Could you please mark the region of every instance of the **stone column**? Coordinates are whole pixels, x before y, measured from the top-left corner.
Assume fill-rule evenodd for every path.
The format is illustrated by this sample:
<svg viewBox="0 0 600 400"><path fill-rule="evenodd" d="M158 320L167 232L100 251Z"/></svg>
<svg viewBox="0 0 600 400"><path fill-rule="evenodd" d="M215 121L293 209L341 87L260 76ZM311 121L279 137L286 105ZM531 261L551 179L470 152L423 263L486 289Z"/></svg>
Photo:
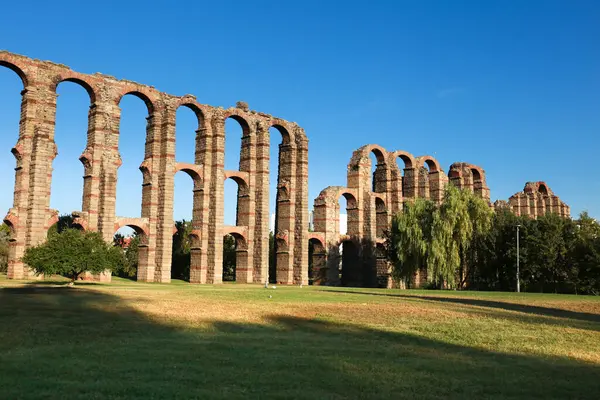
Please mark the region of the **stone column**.
<svg viewBox="0 0 600 400"><path fill-rule="evenodd" d="M160 137L156 139L158 145L152 149L159 152L154 157L154 163L157 167L154 171L158 188L158 201L156 218L154 222L150 216L150 227L156 228L156 264L154 276L154 282L169 283L171 280L172 249L174 224L173 217L175 161L175 141L176 109L166 102L163 112Z"/></svg>
<svg viewBox="0 0 600 400"><path fill-rule="evenodd" d="M14 196L13 205L4 220L11 228L11 237L8 264L8 279L22 279L30 276L30 272L27 266L22 263L21 259L24 254L27 242L27 232L29 193L31 159L33 148L33 138L35 130L34 110L35 106L35 96L25 88L22 92L21 114L18 140L12 151L16 160Z"/></svg>
<svg viewBox="0 0 600 400"><path fill-rule="evenodd" d="M256 214L256 202L257 192L255 172L257 167L256 164L256 149L257 137L256 126L248 121L249 125L247 129L243 129L242 145L240 151L240 161L239 170L247 173L247 181L248 187L246 191L242 187L238 187L237 225L247 227L246 250L245 255L240 252L236 252L236 281L243 283L252 283L253 279L254 261L253 262L254 248L255 224L257 219L264 216ZM225 204L223 200L221 207ZM239 260L242 264L238 265Z"/></svg>
<svg viewBox="0 0 600 400"><path fill-rule="evenodd" d="M198 230L199 246L192 253L190 271L190 283L207 283L207 277L209 262L208 255L209 239L211 191L212 156L212 135L211 124L203 125L197 132L196 141L195 164L203 166L203 175L200 182L195 182L194 189L194 209L193 224L194 230ZM209 120L209 116L205 116L205 121Z"/></svg>
<svg viewBox="0 0 600 400"><path fill-rule="evenodd" d="M254 235L254 251L253 282L258 283L263 283L268 280L269 250L269 228L270 212L269 208L270 184L270 132L265 122L257 122L256 135L257 139L256 144L256 162L255 179L256 197L255 201L256 211L256 215Z"/></svg>
<svg viewBox="0 0 600 400"><path fill-rule="evenodd" d="M295 209L295 220L293 248L291 244L289 249L293 249L294 275L294 284L308 284L308 229L309 219L308 210L309 206L308 193L308 140L302 129L296 129L296 181L294 190L296 206Z"/></svg>
<svg viewBox="0 0 600 400"><path fill-rule="evenodd" d="M276 197L276 214L275 231L276 237L285 238L287 246L282 246L281 241L276 239L275 243L277 278L277 282L281 284L294 284L294 275L293 254L290 254L294 247L295 221L295 210L294 187L296 178L295 147L295 143L283 143L279 145L279 166L278 181Z"/></svg>
<svg viewBox="0 0 600 400"><path fill-rule="evenodd" d="M224 157L225 139L224 122L222 110L218 110L211 118L213 140L212 145L211 154L212 154L210 167L211 171L210 178L210 201L209 205L210 211L209 223L207 239L208 259L207 283L211 283L215 284L222 283L223 257L224 191Z"/></svg>

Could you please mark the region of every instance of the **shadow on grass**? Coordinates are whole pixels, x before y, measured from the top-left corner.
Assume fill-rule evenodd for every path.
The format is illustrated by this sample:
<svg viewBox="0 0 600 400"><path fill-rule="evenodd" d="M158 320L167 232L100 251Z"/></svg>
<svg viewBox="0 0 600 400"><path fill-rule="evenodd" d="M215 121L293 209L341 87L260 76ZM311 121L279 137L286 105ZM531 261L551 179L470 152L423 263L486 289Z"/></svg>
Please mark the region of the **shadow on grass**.
<svg viewBox="0 0 600 400"><path fill-rule="evenodd" d="M539 315L539 316L550 317L563 318L588 322L600 323L600 315L596 314L539 306L481 299L451 297L412 295L393 293L381 293L357 291L350 291L323 289L326 291L351 294L380 296L400 298L415 300L423 300L435 302L449 303L465 305L500 309L508 311Z"/></svg>
<svg viewBox="0 0 600 400"><path fill-rule="evenodd" d="M265 324L238 323L215 321L203 328L185 328L158 322L131 308L119 297L82 288L25 287L0 289L0 386L3 398L300 398L308 399L377 398L596 398L600 390L599 366L556 357L514 356L453 345L403 333L394 333L323 321L273 315Z"/></svg>

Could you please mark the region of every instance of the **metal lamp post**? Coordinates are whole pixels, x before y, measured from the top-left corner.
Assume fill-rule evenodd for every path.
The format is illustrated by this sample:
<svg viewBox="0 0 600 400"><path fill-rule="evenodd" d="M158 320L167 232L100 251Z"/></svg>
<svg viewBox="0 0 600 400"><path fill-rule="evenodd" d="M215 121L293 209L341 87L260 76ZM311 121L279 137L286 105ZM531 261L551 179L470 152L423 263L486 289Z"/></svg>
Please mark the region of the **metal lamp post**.
<svg viewBox="0 0 600 400"><path fill-rule="evenodd" d="M516 241L517 249L517 255L516 266L517 264L516 272L517 288L517 292L520 292L520 288L519 269L519 258L520 260L519 253L519 232L520 224L517 224L516 227L517 237Z"/></svg>

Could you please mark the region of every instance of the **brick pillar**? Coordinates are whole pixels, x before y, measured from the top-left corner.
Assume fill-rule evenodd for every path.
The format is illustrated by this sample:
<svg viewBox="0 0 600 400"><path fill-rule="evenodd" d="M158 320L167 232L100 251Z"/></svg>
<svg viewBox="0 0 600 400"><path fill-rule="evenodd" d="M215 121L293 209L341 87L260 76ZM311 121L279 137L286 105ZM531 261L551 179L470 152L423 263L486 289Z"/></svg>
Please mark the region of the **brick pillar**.
<svg viewBox="0 0 600 400"><path fill-rule="evenodd" d="M156 281L156 275L158 236L158 231L161 215L159 212L159 197L161 190L161 178L164 178L164 173L161 169L161 147L160 136L164 111L159 105L155 104L151 114L148 118L146 137L145 158L140 167L144 177L142 192L141 216L148 219L147 251L139 253L138 272L138 281L143 281L152 282ZM173 225L171 222L171 235ZM169 279L170 277L170 267L169 269Z"/></svg>
<svg viewBox="0 0 600 400"><path fill-rule="evenodd" d="M269 224L270 214L269 210L270 178L270 134L266 124L258 122L256 132L256 157L255 186L256 200L255 198L256 214L254 237L254 251L253 258L254 262L253 271L253 282L258 283L263 283L268 280L269 252Z"/></svg>
<svg viewBox="0 0 600 400"><path fill-rule="evenodd" d="M407 199L414 199L418 197L417 192L418 194L418 174L416 168L410 167L412 168L404 168L404 175L402 179L402 191L404 202Z"/></svg>
<svg viewBox="0 0 600 400"><path fill-rule="evenodd" d="M293 248L291 244L289 249L293 249L294 269L294 284L308 284L308 227L309 221L308 210L309 206L308 201L308 140L302 129L296 129L296 182L294 190L296 205L294 215L295 213L294 237Z"/></svg>
<svg viewBox="0 0 600 400"><path fill-rule="evenodd" d="M210 199L209 206L210 212L208 232L207 231L208 267L206 282L215 284L222 283L223 257L223 235L224 213L224 156L225 140L224 121L222 111L218 110L211 118L213 140L212 141L210 167L211 171L210 178Z"/></svg>
<svg viewBox="0 0 600 400"><path fill-rule="evenodd" d="M240 163L239 170L247 173L247 179L248 187L246 191L239 186L238 191L237 220L237 226L247 226L246 253L236 252L236 282L243 283L252 283L253 279L254 261L253 262L254 250L255 220L264 216L256 214L256 197L257 193L255 172L257 167L256 164L256 152L257 134L255 125L251 124L243 130L242 143L240 153ZM223 209L224 200L220 205ZM239 260L243 264L238 264Z"/></svg>
<svg viewBox="0 0 600 400"><path fill-rule="evenodd" d="M209 262L208 257L209 235L210 220L211 216L210 210L211 198L211 182L210 175L212 171L212 135L211 124L203 125L197 132L196 141L195 164L203 166L203 175L200 181L194 184L194 208L193 223L194 229L199 231L199 246L193 250L191 255L190 278L190 283L207 283L207 275Z"/></svg>
<svg viewBox="0 0 600 400"><path fill-rule="evenodd" d="M17 142L11 151L16 160L15 175L15 181L13 205L4 220L11 228L11 237L9 245L8 270L7 275L9 279L22 279L29 276L29 270L21 261L26 244L27 217L29 198L29 179L33 141L33 135L35 131L34 125L34 121L31 114L33 107L28 107L32 98L27 89L22 91L21 114L19 129L19 136Z"/></svg>
<svg viewBox="0 0 600 400"><path fill-rule="evenodd" d="M277 277L277 282L283 284L294 284L294 275L293 254L290 254L294 247L295 221L295 204L294 197L295 193L294 188L296 182L295 143L283 143L279 145L279 163L278 182L276 196L276 213L275 232L277 237L285 237L288 245L283 245L278 239L275 242Z"/></svg>
<svg viewBox="0 0 600 400"><path fill-rule="evenodd" d="M156 264L154 276L154 282L169 283L171 280L172 248L174 223L173 218L175 159L175 140L176 108L166 103L163 111L160 137L157 141L158 145L152 149L158 152L154 165L158 167L152 172L156 177L156 182L158 186L158 200L156 220L153 224L150 216L150 226L156 228Z"/></svg>
<svg viewBox="0 0 600 400"><path fill-rule="evenodd" d="M429 175L428 177L429 172L427 168L423 167L418 167L418 198L430 199L429 186Z"/></svg>
<svg viewBox="0 0 600 400"><path fill-rule="evenodd" d="M80 157L80 160L84 166L84 184L82 210L86 218L87 229L91 231L99 231L100 189L105 138L105 129L109 127L106 123L110 118L111 106L103 102L96 102L89 107L88 122L87 143L86 148ZM104 239L112 241L112 235L109 239Z"/></svg>
<svg viewBox="0 0 600 400"><path fill-rule="evenodd" d="M443 199L445 184L443 173L439 171L432 171L428 173L429 187L429 191L430 199L437 204L441 203Z"/></svg>
<svg viewBox="0 0 600 400"><path fill-rule="evenodd" d="M56 146L54 142L54 132L56 105L57 96L50 84L39 82L27 88L23 93L23 105L20 137L19 141L23 140L23 147L27 146L29 151L26 156L29 162L28 175L16 177L20 180L28 180L24 195L27 199L27 209L25 215L19 215L19 220L24 219L25 223L24 248L36 246L47 238L47 224L52 212L49 208L52 173L52 163L56 155ZM33 272L23 265L22 272L22 277L34 277ZM13 276L17 276L18 264L13 264ZM14 252L18 253L19 234L18 232ZM38 79L45 79L43 75Z"/></svg>

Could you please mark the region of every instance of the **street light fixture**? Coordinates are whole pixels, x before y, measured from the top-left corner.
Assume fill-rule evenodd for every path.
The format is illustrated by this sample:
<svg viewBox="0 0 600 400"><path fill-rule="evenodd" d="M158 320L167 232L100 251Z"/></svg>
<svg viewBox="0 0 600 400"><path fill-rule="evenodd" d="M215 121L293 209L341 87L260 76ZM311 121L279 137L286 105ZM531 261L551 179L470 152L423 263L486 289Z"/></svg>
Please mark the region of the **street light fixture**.
<svg viewBox="0 0 600 400"><path fill-rule="evenodd" d="M521 225L517 223L516 227L517 239L516 237L517 253L517 259L516 266L517 264L516 272L517 292L520 292L519 266L519 258L520 260L519 253L519 229Z"/></svg>

